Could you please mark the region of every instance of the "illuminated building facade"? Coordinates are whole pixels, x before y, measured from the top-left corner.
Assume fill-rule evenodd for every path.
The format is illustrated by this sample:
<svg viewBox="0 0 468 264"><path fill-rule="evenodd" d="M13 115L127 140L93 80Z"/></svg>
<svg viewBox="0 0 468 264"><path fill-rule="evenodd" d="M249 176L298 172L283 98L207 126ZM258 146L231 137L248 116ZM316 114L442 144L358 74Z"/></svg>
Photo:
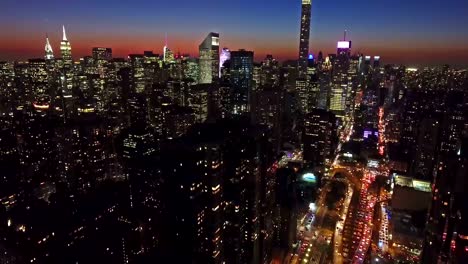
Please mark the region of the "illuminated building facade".
<svg viewBox="0 0 468 264"><path fill-rule="evenodd" d="M108 61L112 60L112 49L110 48L98 47L94 47L92 50L92 56L95 62L96 61Z"/></svg>
<svg viewBox="0 0 468 264"><path fill-rule="evenodd" d="M318 106L319 95L320 91L319 73L312 54L310 54L307 61L307 72L306 79L297 79L296 84L296 89L300 106L302 113L307 113L311 111Z"/></svg>
<svg viewBox="0 0 468 264"><path fill-rule="evenodd" d="M344 116L346 108L347 95L349 83L348 77L348 73L350 65L351 41L339 41L337 45L337 55L335 60L333 64L332 84L330 96L330 102L329 109L338 116Z"/></svg>
<svg viewBox="0 0 468 264"><path fill-rule="evenodd" d="M183 61L183 74L184 79L188 79L191 83L196 84L198 83L200 74L199 62L198 59L192 58L187 58L187 59Z"/></svg>
<svg viewBox="0 0 468 264"><path fill-rule="evenodd" d="M47 64L46 60L42 59L31 59L27 62L29 62L29 73L31 78L32 92L35 97L43 95L47 95L49 80L49 73Z"/></svg>
<svg viewBox="0 0 468 264"><path fill-rule="evenodd" d="M67 38L66 32L65 30L65 26L63 26L63 37L60 45L60 49L64 67L67 68L71 68L73 63L72 54L71 44Z"/></svg>
<svg viewBox="0 0 468 264"><path fill-rule="evenodd" d="M265 59L262 62L260 68L259 80L257 83L258 90L259 89L271 87L279 87L280 85L280 66L279 61L274 58L273 55L267 55Z"/></svg>
<svg viewBox="0 0 468 264"><path fill-rule="evenodd" d="M219 34L211 32L204 40L199 46L199 56L200 72L200 76L199 83L203 84L216 82L219 80L220 68L219 38Z"/></svg>
<svg viewBox="0 0 468 264"><path fill-rule="evenodd" d="M168 63L174 63L175 61L174 53L173 52L169 47L165 46L163 52L163 62Z"/></svg>
<svg viewBox="0 0 468 264"><path fill-rule="evenodd" d="M53 50L51 44L50 44L48 36L46 36L45 53L45 59L48 60L53 60L54 58Z"/></svg>
<svg viewBox="0 0 468 264"><path fill-rule="evenodd" d="M131 67L131 76L130 74L131 80L130 79L131 87L131 91L135 92L136 93L143 93L145 89L146 84L145 73L145 57L141 54L132 54L130 55L129 55Z"/></svg>
<svg viewBox="0 0 468 264"><path fill-rule="evenodd" d="M468 187L466 183L466 175L468 175L468 138L463 135L463 127L466 126L466 118L458 110L461 105L452 102L448 115L447 113L448 118L443 123L441 148L437 162L437 168L434 179L433 197L432 202L430 207L422 260L425 263L465 263L468 259L468 229L464 220L468 215L468 208L466 201L468 191ZM455 96L459 97L461 94L455 92ZM454 139L458 143L452 144ZM462 102L459 99L455 101Z"/></svg>

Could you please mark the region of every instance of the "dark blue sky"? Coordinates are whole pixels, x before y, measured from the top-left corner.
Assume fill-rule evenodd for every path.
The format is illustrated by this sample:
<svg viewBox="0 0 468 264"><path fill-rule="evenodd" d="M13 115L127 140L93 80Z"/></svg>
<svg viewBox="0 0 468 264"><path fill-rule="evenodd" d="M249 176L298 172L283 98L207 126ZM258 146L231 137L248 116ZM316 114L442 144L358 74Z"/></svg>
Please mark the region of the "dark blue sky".
<svg viewBox="0 0 468 264"><path fill-rule="evenodd" d="M0 0L0 21L2 33L0 37L0 59L24 58L42 56L44 36L47 31L57 52L61 25L66 24L75 56L82 56L89 53L92 46L111 46L117 55L146 50L161 51L164 40L164 33L168 32L170 48L195 54L198 44L209 31L221 32L221 44L232 49L245 48L255 50L258 59L270 52L282 59L296 57L298 43L300 0L240 0L234 1L194 0L119 0ZM355 50L372 55L380 54L387 62L418 63L441 63L468 64L468 0L462 0L319 0L313 0L312 11L311 50L315 53L319 50L333 53L336 40L342 38L343 30L347 28Z"/></svg>

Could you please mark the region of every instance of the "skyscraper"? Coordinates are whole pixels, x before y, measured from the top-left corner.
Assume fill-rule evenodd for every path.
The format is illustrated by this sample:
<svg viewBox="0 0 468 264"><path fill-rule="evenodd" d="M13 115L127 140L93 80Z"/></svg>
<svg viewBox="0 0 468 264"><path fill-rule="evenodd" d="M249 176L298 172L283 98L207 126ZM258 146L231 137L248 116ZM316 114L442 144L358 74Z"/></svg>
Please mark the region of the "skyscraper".
<svg viewBox="0 0 468 264"><path fill-rule="evenodd" d="M64 66L71 66L72 62L71 47L71 45L67 38L65 28L63 25L63 36L60 47L62 59L64 64Z"/></svg>
<svg viewBox="0 0 468 264"><path fill-rule="evenodd" d="M333 64L333 76L331 93L330 102L330 110L339 116L344 116L346 108L346 101L348 89L348 73L350 65L351 41L342 40L338 42L337 47L337 55L335 60ZM345 37L346 40L346 34Z"/></svg>
<svg viewBox="0 0 468 264"><path fill-rule="evenodd" d="M49 41L48 36L46 36L45 54L45 59L48 60L54 59L54 56L52 47Z"/></svg>
<svg viewBox="0 0 468 264"><path fill-rule="evenodd" d="M219 71L220 65L219 58L220 60L219 51L219 34L211 32L204 40L199 46L200 68L200 79L199 83L203 84L207 83L211 83L219 78Z"/></svg>
<svg viewBox="0 0 468 264"><path fill-rule="evenodd" d="M301 24L300 33L299 57L298 65L299 75L300 78L304 78L307 72L307 67L309 51L310 26L311 14L311 0L302 0Z"/></svg>
<svg viewBox="0 0 468 264"><path fill-rule="evenodd" d="M337 144L338 140L336 128L336 118L334 114L328 111L321 109L312 109L312 111L305 116L303 132L303 143L304 141L303 149L304 161L310 163L315 167L324 166L328 161L329 163L332 156L333 156L334 150Z"/></svg>
<svg viewBox="0 0 468 264"><path fill-rule="evenodd" d="M173 63L174 61L174 54L172 50L168 47L167 35L166 33L165 40L165 46L163 48L163 62L166 63Z"/></svg>
<svg viewBox="0 0 468 264"><path fill-rule="evenodd" d="M92 55L95 62L100 61L110 61L112 58L112 50L111 48L99 47L94 47L92 50Z"/></svg>
<svg viewBox="0 0 468 264"><path fill-rule="evenodd" d="M253 51L240 50L238 51L231 51L231 72L230 70L231 77L231 85L233 108L235 108L231 111L235 114L240 114L249 111L248 102L249 104L249 93L251 92L253 79L253 59L254 55Z"/></svg>
<svg viewBox="0 0 468 264"><path fill-rule="evenodd" d="M164 181L162 205L167 214L158 220L163 221L161 243L157 246L171 259L177 258L177 263L270 263L270 261L258 261L264 256L262 248L263 241L268 240L263 233L262 224L267 216L262 213L266 183L262 178L267 168L268 147L267 134L259 127L251 125L249 119L227 119L218 123L197 124L190 129L184 137L169 144L162 144L160 162L161 177ZM183 211L179 208L190 208Z"/></svg>

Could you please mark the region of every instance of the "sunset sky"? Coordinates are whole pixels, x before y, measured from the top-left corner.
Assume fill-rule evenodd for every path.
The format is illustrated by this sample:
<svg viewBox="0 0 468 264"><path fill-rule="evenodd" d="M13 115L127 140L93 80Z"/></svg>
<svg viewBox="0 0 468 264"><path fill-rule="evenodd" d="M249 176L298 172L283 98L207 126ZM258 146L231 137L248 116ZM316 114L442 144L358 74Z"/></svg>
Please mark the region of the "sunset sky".
<svg viewBox="0 0 468 264"><path fill-rule="evenodd" d="M0 0L0 61L43 57L46 32L49 36L56 54L59 58L59 42L61 38L61 25L65 24L74 59L91 54L91 48L96 46L111 47L115 57L123 57L130 53L141 53L145 50L152 50L156 53L161 53L167 31L169 47L173 50L197 56L198 45L210 31L219 32L221 36L221 46L233 49L245 48L254 51L258 61L269 53L282 60L297 59L300 9L300 0L239 0L235 1L219 0L134 0L130 1L92 0ZM311 38L310 47L313 54L321 50L325 53L335 52L336 42L342 38L344 28L349 30L348 36L353 42L353 50L370 55L380 55L385 63L402 63L411 65L448 63L458 65L468 65L468 0L313 0L312 7Z"/></svg>

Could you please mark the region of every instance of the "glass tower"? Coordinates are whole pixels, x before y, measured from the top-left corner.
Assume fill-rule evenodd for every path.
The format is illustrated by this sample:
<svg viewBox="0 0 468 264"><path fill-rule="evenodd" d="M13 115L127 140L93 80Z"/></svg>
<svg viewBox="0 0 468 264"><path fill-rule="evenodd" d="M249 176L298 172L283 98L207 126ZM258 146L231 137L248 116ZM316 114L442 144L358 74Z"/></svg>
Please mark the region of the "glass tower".
<svg viewBox="0 0 468 264"><path fill-rule="evenodd" d="M200 74L200 78L199 83L204 84L213 82L219 78L220 59L219 52L219 34L211 32L208 35L200 45L199 48L199 54Z"/></svg>

